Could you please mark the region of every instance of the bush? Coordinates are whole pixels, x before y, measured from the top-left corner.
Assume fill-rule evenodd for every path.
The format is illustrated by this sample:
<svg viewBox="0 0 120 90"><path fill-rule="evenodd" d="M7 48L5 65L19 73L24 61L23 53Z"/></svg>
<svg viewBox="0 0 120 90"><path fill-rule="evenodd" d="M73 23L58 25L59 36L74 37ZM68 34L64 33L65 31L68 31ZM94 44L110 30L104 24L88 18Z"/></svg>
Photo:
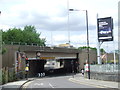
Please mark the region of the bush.
<svg viewBox="0 0 120 90"><path fill-rule="evenodd" d="M15 70L16 69L12 68L8 70L8 82L11 82L16 80Z"/></svg>
<svg viewBox="0 0 120 90"><path fill-rule="evenodd" d="M17 80L20 80L25 78L25 72L23 71L19 71L16 75Z"/></svg>
<svg viewBox="0 0 120 90"><path fill-rule="evenodd" d="M25 78L24 75L24 71L19 71L16 75L15 70L15 68L9 68L9 69L6 67L2 68L0 71L0 76L1 74L0 79L0 84L5 84L6 83L15 81L20 80Z"/></svg>
<svg viewBox="0 0 120 90"><path fill-rule="evenodd" d="M4 84L8 82L8 68L6 67L5 66L2 70L2 84Z"/></svg>

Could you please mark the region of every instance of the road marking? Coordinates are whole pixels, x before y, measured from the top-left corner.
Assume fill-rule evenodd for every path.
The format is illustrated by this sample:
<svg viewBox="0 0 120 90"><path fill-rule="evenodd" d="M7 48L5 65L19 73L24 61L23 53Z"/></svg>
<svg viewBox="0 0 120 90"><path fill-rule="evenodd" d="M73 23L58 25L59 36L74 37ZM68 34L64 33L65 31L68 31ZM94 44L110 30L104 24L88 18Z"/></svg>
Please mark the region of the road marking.
<svg viewBox="0 0 120 90"><path fill-rule="evenodd" d="M57 78L58 79L67 77L67 78L72 76L63 76L65 77L61 76L59 77L50 77L38 78L36 79L39 80L49 79L53 79Z"/></svg>
<svg viewBox="0 0 120 90"><path fill-rule="evenodd" d="M34 81L29 81L31 82L28 82L22 86L22 90L26 90L26 89L29 85L29 84L33 82Z"/></svg>
<svg viewBox="0 0 120 90"><path fill-rule="evenodd" d="M38 84L40 83L38 83L33 84L36 85L41 85L42 87L43 83Z"/></svg>
<svg viewBox="0 0 120 90"><path fill-rule="evenodd" d="M54 88L52 84L49 83L50 87Z"/></svg>
<svg viewBox="0 0 120 90"><path fill-rule="evenodd" d="M42 82L40 85L44 85Z"/></svg>
<svg viewBox="0 0 120 90"><path fill-rule="evenodd" d="M69 81L80 84L86 85L99 88L107 88L109 87L99 86L95 86L94 84L90 84L88 83L82 82L75 80L74 81L71 77L69 80Z"/></svg>

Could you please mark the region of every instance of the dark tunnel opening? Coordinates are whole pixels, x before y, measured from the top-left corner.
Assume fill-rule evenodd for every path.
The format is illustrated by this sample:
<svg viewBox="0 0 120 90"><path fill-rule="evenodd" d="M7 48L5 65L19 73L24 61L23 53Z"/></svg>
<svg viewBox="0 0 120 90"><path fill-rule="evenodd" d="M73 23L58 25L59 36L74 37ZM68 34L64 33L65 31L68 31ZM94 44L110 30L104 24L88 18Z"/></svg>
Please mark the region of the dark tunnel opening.
<svg viewBox="0 0 120 90"><path fill-rule="evenodd" d="M60 65L60 66L64 66L61 68L59 68L55 69L57 68L52 68L51 70L51 68L47 70L45 69L45 65L47 61L48 60L40 60L42 59L34 60L29 60L29 74L28 72L29 75L27 76L32 77L38 77L38 73L42 73L45 72L45 75L48 76L56 76L69 74L73 73L77 73L79 71L77 69L78 65L76 64L79 64L75 62L78 62L77 59L73 58L75 59L59 59Z"/></svg>
<svg viewBox="0 0 120 90"><path fill-rule="evenodd" d="M29 77L36 77L38 73L40 73L44 72L44 68L45 60L39 60L41 59L37 60L30 60L29 63Z"/></svg>

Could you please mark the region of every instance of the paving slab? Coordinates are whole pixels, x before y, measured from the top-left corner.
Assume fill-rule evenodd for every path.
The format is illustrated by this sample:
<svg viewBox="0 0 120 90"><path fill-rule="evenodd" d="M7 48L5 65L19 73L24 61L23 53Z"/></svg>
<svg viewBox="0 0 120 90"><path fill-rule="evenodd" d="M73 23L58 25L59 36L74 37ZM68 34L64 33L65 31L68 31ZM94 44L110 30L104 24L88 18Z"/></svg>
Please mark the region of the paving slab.
<svg viewBox="0 0 120 90"><path fill-rule="evenodd" d="M10 82L6 84L0 86L0 90L2 89L3 90L19 90L17 89L21 88L21 86L27 82L32 81L30 80L34 80L34 78L30 78L26 80L14 81L16 82Z"/></svg>
<svg viewBox="0 0 120 90"><path fill-rule="evenodd" d="M118 88L118 82L109 81L105 81L92 79L83 78L85 77L80 74L79 73L76 77L75 75L73 79L73 77L68 80L71 80L72 81L81 83L86 84L92 85L99 86L106 88Z"/></svg>

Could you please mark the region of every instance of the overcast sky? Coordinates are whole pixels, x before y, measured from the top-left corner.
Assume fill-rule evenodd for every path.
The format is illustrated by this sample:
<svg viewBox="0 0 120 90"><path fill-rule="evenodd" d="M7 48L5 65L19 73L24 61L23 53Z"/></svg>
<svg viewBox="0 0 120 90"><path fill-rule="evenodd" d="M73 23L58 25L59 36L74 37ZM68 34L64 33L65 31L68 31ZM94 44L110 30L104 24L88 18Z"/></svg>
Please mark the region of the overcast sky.
<svg viewBox="0 0 120 90"><path fill-rule="evenodd" d="M90 46L92 47L96 47L97 45L97 36L96 17L98 12L98 18L110 17L110 15L113 19L114 23L114 42L106 42L101 45L101 48L104 48L105 50L110 52L111 51L118 48L118 1L120 0L0 0L0 11L2 12L0 18L0 28L4 30L9 30L7 29L15 27L18 28L22 28L26 25L33 25L35 26L38 33L42 32L41 33L41 38L46 38L46 44L51 45L56 45L64 43L68 43L69 39L69 34L70 36L70 41L73 46L77 47L81 46L85 46L87 45L86 38L87 38L86 31L85 12L86 11L76 11L68 12L68 5L69 7L69 8L81 10L88 10L89 31L89 36ZM68 23L68 14L69 16L69 24ZM69 26L69 30L68 27L68 25Z"/></svg>

